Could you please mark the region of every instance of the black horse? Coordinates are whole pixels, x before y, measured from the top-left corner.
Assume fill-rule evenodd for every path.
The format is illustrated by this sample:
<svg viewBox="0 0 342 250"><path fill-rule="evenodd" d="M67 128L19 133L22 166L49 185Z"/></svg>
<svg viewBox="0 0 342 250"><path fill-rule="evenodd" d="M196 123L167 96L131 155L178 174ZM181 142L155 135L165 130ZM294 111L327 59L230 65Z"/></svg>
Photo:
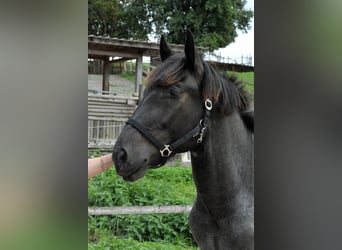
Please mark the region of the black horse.
<svg viewBox="0 0 342 250"><path fill-rule="evenodd" d="M254 112L249 110L249 98L242 85L233 78L229 78L219 73L198 54L195 48L192 33L188 31L184 54L172 52L162 36L160 44L160 53L162 64L149 75L143 99L138 107L122 131L113 149L113 159L117 173L127 181L134 181L142 177L148 168L154 168L163 165L167 158L177 153L190 151L194 179L197 191L197 196L189 217L190 228L195 240L201 249L240 249L245 250L254 249Z"/></svg>

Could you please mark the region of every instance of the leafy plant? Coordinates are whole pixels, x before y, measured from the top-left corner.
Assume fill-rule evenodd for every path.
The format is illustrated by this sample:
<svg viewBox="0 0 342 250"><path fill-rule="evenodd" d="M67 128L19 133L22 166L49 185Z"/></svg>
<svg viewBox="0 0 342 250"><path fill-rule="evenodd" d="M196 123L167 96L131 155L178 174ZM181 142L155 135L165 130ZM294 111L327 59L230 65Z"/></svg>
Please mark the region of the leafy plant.
<svg viewBox="0 0 342 250"><path fill-rule="evenodd" d="M88 250L108 249L123 250L131 249L148 250L194 250L199 248L182 244L177 244L177 245L167 242L163 241L157 242L142 242L135 240L131 238L121 238L113 235L110 231L106 230L99 231L99 229L96 233L96 238L93 239L93 241L89 240L88 246Z"/></svg>
<svg viewBox="0 0 342 250"><path fill-rule="evenodd" d="M150 170L145 177L133 183L124 182L121 177L117 176L114 169L110 169L104 173L89 180L88 183L88 203L89 207L96 206L131 206L154 205L165 205L192 204L195 197L195 189L192 177L191 168L178 166L170 167L165 167L155 170ZM128 215L106 216L88 216L88 232L89 242L98 238L98 230L109 232L119 237L133 239L142 242L148 241L155 242L168 242L177 245L181 245L187 247L195 246L188 224L188 214L162 214L156 215L152 214L150 215Z"/></svg>

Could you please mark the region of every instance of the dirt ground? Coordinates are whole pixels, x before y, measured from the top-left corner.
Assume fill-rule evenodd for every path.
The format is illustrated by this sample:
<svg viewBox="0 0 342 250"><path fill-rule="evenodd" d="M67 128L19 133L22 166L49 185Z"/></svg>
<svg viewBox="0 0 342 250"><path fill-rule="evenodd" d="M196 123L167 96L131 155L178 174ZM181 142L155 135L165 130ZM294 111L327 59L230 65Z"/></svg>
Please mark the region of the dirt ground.
<svg viewBox="0 0 342 250"><path fill-rule="evenodd" d="M131 96L134 91L134 83L131 82L126 79L119 77L121 76L115 75L110 75L109 78L110 87L110 91L112 91L121 96L121 95L126 96ZM101 90L102 88L102 75L88 74L88 90Z"/></svg>

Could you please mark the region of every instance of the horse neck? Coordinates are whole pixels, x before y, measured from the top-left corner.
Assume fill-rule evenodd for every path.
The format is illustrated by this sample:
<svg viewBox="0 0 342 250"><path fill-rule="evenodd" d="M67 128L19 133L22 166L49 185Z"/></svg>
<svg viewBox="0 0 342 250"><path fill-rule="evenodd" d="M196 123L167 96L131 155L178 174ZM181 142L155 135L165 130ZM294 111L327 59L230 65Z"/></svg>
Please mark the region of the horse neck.
<svg viewBox="0 0 342 250"><path fill-rule="evenodd" d="M254 162L254 149L253 136L245 127L238 113L235 112L228 116L212 115L203 146L201 148L191 152L192 166L194 179L198 195L210 197L214 200L221 200L220 196L225 199L232 197L242 189L250 193L254 193Z"/></svg>

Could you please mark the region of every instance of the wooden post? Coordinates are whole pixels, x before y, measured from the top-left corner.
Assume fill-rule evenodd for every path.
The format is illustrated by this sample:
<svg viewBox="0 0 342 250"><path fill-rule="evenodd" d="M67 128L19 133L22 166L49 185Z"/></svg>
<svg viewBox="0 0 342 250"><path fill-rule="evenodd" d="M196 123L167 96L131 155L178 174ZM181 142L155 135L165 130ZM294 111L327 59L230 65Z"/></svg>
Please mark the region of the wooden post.
<svg viewBox="0 0 342 250"><path fill-rule="evenodd" d="M100 60L96 59L96 66L95 64L96 68L95 66L96 70L95 68L95 74L100 74L101 70L103 63L102 65L102 60Z"/></svg>
<svg viewBox="0 0 342 250"><path fill-rule="evenodd" d="M139 86L142 82L142 55L139 55L137 59L136 57L136 68L135 72L136 70L135 81L135 93L137 93L138 95L139 90Z"/></svg>
<svg viewBox="0 0 342 250"><path fill-rule="evenodd" d="M107 56L103 61L103 69L102 86L102 90L105 91L109 91L109 78L111 63L110 64L109 59Z"/></svg>
<svg viewBox="0 0 342 250"><path fill-rule="evenodd" d="M138 101L138 105L140 103L143 97L143 86L141 83L139 86L139 96L138 99L139 97Z"/></svg>

